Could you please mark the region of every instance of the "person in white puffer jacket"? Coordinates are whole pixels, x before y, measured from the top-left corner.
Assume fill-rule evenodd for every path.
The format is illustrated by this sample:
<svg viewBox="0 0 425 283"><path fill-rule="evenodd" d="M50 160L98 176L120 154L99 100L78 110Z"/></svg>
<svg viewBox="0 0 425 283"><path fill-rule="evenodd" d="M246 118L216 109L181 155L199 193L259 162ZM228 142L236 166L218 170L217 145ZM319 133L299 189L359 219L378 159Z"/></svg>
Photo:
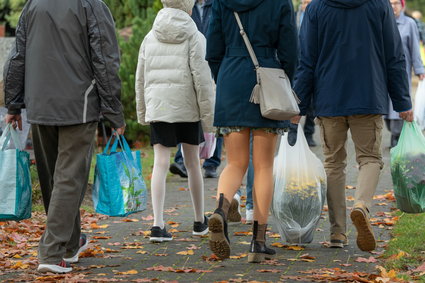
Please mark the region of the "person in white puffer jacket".
<svg viewBox="0 0 425 283"><path fill-rule="evenodd" d="M188 175L189 187L195 214L195 219L193 227L193 235L204 235L208 233L207 219L204 215L204 187L199 157L199 144L204 141L204 132L213 132L213 110L215 97L213 91L213 83L209 66L205 59L206 49L206 39L198 30L195 23L190 16L194 5L194 0L162 0L164 8L160 10L154 22L152 30L148 33L141 44L136 75L136 98L138 122L142 124L150 124L151 132L151 143L154 149L154 164L151 183L151 192L154 217L154 223L151 232L150 241L155 242L172 241L172 235L166 231L163 218L166 178L170 160L171 148L182 144L184 160Z"/></svg>

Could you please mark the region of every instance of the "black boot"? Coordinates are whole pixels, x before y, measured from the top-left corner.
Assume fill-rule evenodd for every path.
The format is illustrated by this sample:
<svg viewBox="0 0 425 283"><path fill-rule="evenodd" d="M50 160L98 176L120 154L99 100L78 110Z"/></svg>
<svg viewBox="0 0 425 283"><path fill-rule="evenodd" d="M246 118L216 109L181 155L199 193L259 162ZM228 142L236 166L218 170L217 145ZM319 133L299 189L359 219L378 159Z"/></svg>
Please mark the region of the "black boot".
<svg viewBox="0 0 425 283"><path fill-rule="evenodd" d="M258 221L254 221L253 226L253 237L251 242L250 249L248 256L248 263L258 263L267 259L271 259L276 252L272 249L268 248L265 244L265 237L267 226L267 224L258 225Z"/></svg>
<svg viewBox="0 0 425 283"><path fill-rule="evenodd" d="M223 194L220 195L217 208L214 213L209 219L208 223L209 229L209 245L211 250L215 255L221 259L229 258L230 254L230 242L228 237L227 216L230 205L230 202L226 199L225 199Z"/></svg>

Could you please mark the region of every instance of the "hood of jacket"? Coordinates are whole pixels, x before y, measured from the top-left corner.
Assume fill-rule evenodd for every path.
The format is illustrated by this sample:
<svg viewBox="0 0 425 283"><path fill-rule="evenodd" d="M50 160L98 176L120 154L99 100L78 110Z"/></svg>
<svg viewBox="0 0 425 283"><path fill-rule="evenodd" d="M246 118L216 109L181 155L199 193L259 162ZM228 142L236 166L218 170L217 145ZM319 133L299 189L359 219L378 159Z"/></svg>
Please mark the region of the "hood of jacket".
<svg viewBox="0 0 425 283"><path fill-rule="evenodd" d="M356 8L362 5L368 1L370 0L324 0L324 3L329 6L337 8L348 9Z"/></svg>
<svg viewBox="0 0 425 283"><path fill-rule="evenodd" d="M230 10L238 12L242 12L250 10L256 7L265 0L225 0L227 1L222 1L223 5L229 8Z"/></svg>
<svg viewBox="0 0 425 283"><path fill-rule="evenodd" d="M198 31L195 23L189 15L185 12L181 10L172 8L162 8L158 13L153 25L152 29L155 36L160 42L177 44L183 42Z"/></svg>

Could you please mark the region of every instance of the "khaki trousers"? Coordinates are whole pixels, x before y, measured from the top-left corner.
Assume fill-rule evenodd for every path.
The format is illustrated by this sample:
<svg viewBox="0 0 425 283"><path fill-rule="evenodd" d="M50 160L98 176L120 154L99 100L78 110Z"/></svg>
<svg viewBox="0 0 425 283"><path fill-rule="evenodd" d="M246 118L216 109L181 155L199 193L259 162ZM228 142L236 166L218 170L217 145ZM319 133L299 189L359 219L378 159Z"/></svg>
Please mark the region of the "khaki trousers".
<svg viewBox="0 0 425 283"><path fill-rule="evenodd" d="M318 117L317 121L320 127L323 151L325 158L324 165L327 176L327 199L329 211L329 217L331 225L331 233L346 233L346 195L345 197L347 154L346 149L347 133L349 129L355 146L356 160L359 166L359 173L357 181L354 206L361 206L370 207L379 179L380 171L383 166L381 151L381 145L383 122L382 115L360 115L329 117Z"/></svg>
<svg viewBox="0 0 425 283"><path fill-rule="evenodd" d="M54 126L32 125L33 142L38 174L47 218L46 228L40 240L38 254L39 262L45 264L57 264L65 257L73 257L79 248L79 241L81 230L79 209L83 199L87 186L94 145L94 139L97 126L97 122L68 126Z"/></svg>

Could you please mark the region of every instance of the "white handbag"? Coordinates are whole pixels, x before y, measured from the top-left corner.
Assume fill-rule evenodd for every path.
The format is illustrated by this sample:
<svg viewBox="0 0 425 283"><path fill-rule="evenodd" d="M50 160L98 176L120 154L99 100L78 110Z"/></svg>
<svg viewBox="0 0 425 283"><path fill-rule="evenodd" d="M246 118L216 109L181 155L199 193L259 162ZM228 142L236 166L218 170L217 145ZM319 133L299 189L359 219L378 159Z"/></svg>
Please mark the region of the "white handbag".
<svg viewBox="0 0 425 283"><path fill-rule="evenodd" d="M260 67L258 61L251 44L243 28L241 21L237 12L234 12L235 17L239 27L242 36L251 58L254 64L257 77L257 83L253 89L250 100L251 103L260 104L261 113L263 117L274 120L288 120L300 113L298 105L300 101L293 90L292 90L290 82L284 70L279 68L270 68Z"/></svg>

